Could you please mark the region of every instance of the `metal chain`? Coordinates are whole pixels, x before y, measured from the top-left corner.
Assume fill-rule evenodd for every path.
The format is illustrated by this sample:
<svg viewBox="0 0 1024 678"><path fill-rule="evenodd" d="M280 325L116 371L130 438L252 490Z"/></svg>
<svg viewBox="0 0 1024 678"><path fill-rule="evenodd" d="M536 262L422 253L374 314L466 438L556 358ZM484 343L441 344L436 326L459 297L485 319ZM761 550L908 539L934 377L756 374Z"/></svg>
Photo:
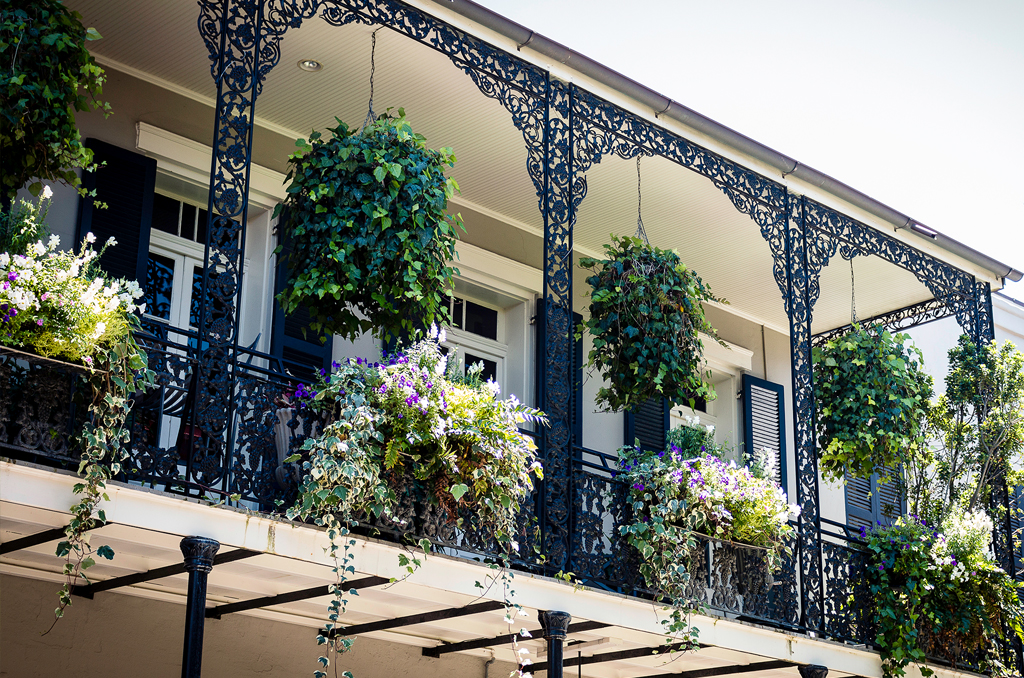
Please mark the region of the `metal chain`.
<svg viewBox="0 0 1024 678"><path fill-rule="evenodd" d="M370 85L370 93L368 105L368 111L366 116L360 129L360 134L366 126L376 120L376 115L373 109L374 89L375 59L375 54L377 39L377 33L384 28L383 26L374 30L371 35L371 67L369 83Z"/></svg>
<svg viewBox="0 0 1024 678"><path fill-rule="evenodd" d="M851 256L850 260L851 282L851 324L857 324L858 321L856 311L855 288L854 261L854 257Z"/></svg>
<svg viewBox="0 0 1024 678"><path fill-rule="evenodd" d="M638 216L636 236L642 239L645 245L650 245L648 237L645 230L642 218L642 202L641 179L641 169L640 167L642 154L637 156L636 161L637 172L638 210Z"/></svg>

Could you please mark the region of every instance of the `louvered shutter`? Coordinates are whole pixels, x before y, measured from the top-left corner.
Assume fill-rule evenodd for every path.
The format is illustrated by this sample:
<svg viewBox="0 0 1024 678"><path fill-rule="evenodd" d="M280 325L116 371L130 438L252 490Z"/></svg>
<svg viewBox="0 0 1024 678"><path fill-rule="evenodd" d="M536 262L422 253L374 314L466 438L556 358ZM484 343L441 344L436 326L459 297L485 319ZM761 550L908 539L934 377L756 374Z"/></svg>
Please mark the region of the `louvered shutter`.
<svg viewBox="0 0 1024 678"><path fill-rule="evenodd" d="M658 451L664 450L666 446L666 433L670 425L670 406L667 400L660 398L652 398L647 401L634 413L626 412L625 444L632 445L638 441L642 449Z"/></svg>
<svg viewBox="0 0 1024 678"><path fill-rule="evenodd" d="M279 256L276 273L273 322L271 338L271 354L279 359L283 368L294 377L303 380L310 380L316 371L330 368L333 350L333 336L328 336L322 344L316 333L309 329L310 315L308 308L301 306L292 313L286 315L277 300L277 296L282 290L288 274L287 267L283 261L283 256ZM282 239L283 250L282 255L290 251L290 244ZM281 221L286 218L282 214Z"/></svg>
<svg viewBox="0 0 1024 678"><path fill-rule="evenodd" d="M846 501L847 524L858 532L861 527L871 528L877 524L890 525L905 511L905 500L901 492L901 484L898 479L899 471L895 469L890 472L890 481L883 483L879 482L879 474L873 474L869 479L861 478L846 478Z"/></svg>
<svg viewBox="0 0 1024 678"><path fill-rule="evenodd" d="M862 528L870 529L874 526L877 519L873 506L872 479L858 478L846 478L846 502L847 524L857 533Z"/></svg>
<svg viewBox="0 0 1024 678"><path fill-rule="evenodd" d="M774 451L776 456L776 472L775 479L783 489L787 488L785 416L785 395L783 386L748 374L743 374L743 385L744 427L747 454L753 454L766 447Z"/></svg>
<svg viewBox="0 0 1024 678"><path fill-rule="evenodd" d="M89 231L96 236L98 250L111 236L116 239L117 245L106 250L99 262L103 270L112 277L138 281L144 285L146 278L156 172L156 160L94 139L88 139L86 145L94 151L94 160L101 165L93 172L83 172L82 183L87 190L96 190L95 200L107 204L106 209L96 209L92 198L80 199L76 247Z"/></svg>

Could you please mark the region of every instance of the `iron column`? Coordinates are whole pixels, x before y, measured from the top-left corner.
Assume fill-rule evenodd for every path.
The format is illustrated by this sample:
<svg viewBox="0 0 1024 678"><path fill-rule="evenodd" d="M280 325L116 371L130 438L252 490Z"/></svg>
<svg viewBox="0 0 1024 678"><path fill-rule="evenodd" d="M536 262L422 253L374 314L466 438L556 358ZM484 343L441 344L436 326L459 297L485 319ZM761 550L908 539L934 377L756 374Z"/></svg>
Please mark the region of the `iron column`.
<svg viewBox="0 0 1024 678"><path fill-rule="evenodd" d="M207 585L207 577L214 564L214 558L220 546L218 541L202 537L191 536L181 540L180 548L184 557L184 566L189 575L186 616L183 649L182 678L200 678L201 672Z"/></svg>
<svg viewBox="0 0 1024 678"><path fill-rule="evenodd" d="M571 618L570 613L555 611L540 611L539 620L543 630L543 635L547 643L547 661L548 665L547 674L548 678L563 678L563 644Z"/></svg>

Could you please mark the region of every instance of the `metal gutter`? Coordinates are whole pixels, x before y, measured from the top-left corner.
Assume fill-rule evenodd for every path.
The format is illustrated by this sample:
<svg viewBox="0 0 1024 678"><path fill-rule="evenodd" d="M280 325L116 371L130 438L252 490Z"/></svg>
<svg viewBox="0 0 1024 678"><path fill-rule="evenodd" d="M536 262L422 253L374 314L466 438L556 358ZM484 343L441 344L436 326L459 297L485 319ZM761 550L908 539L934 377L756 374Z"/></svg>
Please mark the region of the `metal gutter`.
<svg viewBox="0 0 1024 678"><path fill-rule="evenodd" d="M1007 278L1015 282L1024 278L1024 273L939 232L831 177L711 119L561 44L525 27L470 0L431 0L436 3L515 42L519 49L527 48L568 67L656 111L659 117L667 117L778 170L783 177L794 176L839 198L877 217L898 229L906 229L946 250L991 272L998 278Z"/></svg>

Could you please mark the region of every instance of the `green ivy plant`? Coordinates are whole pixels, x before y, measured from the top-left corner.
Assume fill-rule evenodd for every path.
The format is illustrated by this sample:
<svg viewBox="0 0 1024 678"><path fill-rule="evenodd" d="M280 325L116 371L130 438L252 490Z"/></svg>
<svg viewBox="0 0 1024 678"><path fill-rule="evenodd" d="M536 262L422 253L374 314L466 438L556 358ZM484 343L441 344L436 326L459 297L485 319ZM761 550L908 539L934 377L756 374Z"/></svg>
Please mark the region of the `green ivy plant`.
<svg viewBox="0 0 1024 678"><path fill-rule="evenodd" d="M308 142L298 139L299 150L290 157L288 197L274 212L283 216L279 229L286 247L278 246L290 273L278 298L286 314L303 305L310 310L311 328L323 335L337 334L350 339L370 331L389 337L410 336L415 330L447 317L447 291L457 270L451 267L462 218L446 213L447 202L459 188L455 180L444 175L457 161L451 149L428 150L424 137L413 132L401 108L395 117L389 111L359 130L351 130L340 119L329 140L314 131Z"/></svg>
<svg viewBox="0 0 1024 678"><path fill-rule="evenodd" d="M518 402L514 396L500 400L498 384L479 381L480 364L464 375L441 347L446 337L433 326L428 336L381 364L358 359L335 365L333 373L323 373L317 383L296 390L293 403L301 410L310 408L328 421L321 435L307 440L302 453L286 460L292 462L302 460L304 475L296 504L286 512L289 518L310 521L325 528L331 543L328 553L335 561L336 582L325 633L317 641L328 649L315 676L325 676L333 654L345 652L352 646L337 624L351 594L344 586L349 574L353 573L351 529L361 520L374 517L394 520L400 497L416 485L455 525L469 519L474 530L483 530L510 552L517 549L517 515L542 470L531 438L518 430L521 423L546 421L541 413ZM509 601L511 573L500 567L510 625L519 608ZM410 574L421 564L417 556L403 554L399 562ZM430 542L423 538L418 544L425 554L430 550Z"/></svg>
<svg viewBox="0 0 1024 678"><path fill-rule="evenodd" d="M923 677L935 673L926 663L928 655L944 658L955 666L969 657L980 658L984 675L1001 676L1017 675L1012 666L1005 666L1000 655L1000 642L1012 637L1024 639L1024 611L1018 596L1019 586L1012 577L996 565L989 554L993 523L983 512L965 513L961 511L951 514L938 526L931 527L916 517L903 517L892 526L880 527L861 535L865 540L865 576L874 605L875 642L881 650L884 677L889 678L903 677L909 664L917 664Z"/></svg>
<svg viewBox="0 0 1024 678"><path fill-rule="evenodd" d="M606 259L582 258L579 265L594 270L587 282L591 286L589 316L581 325L579 331L587 331L593 336L593 347L589 354L588 366L597 369L608 384L597 391L596 402L602 409L635 411L651 398L665 398L675 403L693 403L697 398L714 399L714 391L706 381L708 375L703 360L703 345L699 332L718 340L717 333L705 318L702 301L719 301L696 273L684 266L676 252L653 247L637 237L612 237L612 244L605 245Z"/></svg>
<svg viewBox="0 0 1024 678"><path fill-rule="evenodd" d="M918 348L907 344L910 335L889 333L885 328L855 325L849 333L829 340L824 347L813 348L814 378L818 433L821 444L820 467L825 478L838 481L847 476L869 478L876 472L885 477L910 455L919 454L923 448L926 419L933 390L931 377L924 371L922 354Z"/></svg>
<svg viewBox="0 0 1024 678"><path fill-rule="evenodd" d="M80 14L68 9L59 0L15 0L0 7L0 51L4 56L0 79L0 155L3 159L0 181L3 202L9 202L30 179L37 179L29 188L37 196L42 187L42 180L62 182L74 187L81 186L75 170L91 168L93 155L82 143L75 119L75 112L95 110L109 111L109 105L99 100L105 75L87 49L86 42L101 38L96 29L83 27Z"/></svg>
<svg viewBox="0 0 1024 678"><path fill-rule="evenodd" d="M639 570L648 586L659 596L669 601L670 616L665 622L668 632L696 649L697 629L687 623L687 614L702 609L703 601L691 598L689 592L691 554L697 545L694 533L764 549L769 568L778 569L783 555L791 552L790 541L795 530L788 522L790 514L799 512L797 507L787 505L785 493L771 478L757 470L725 461L723 449L714 442L712 429L703 426L695 419L669 432L669 449L658 452L627 446L619 450L620 471L617 477L628 485L633 517L631 523L620 528L620 533L640 556Z"/></svg>

